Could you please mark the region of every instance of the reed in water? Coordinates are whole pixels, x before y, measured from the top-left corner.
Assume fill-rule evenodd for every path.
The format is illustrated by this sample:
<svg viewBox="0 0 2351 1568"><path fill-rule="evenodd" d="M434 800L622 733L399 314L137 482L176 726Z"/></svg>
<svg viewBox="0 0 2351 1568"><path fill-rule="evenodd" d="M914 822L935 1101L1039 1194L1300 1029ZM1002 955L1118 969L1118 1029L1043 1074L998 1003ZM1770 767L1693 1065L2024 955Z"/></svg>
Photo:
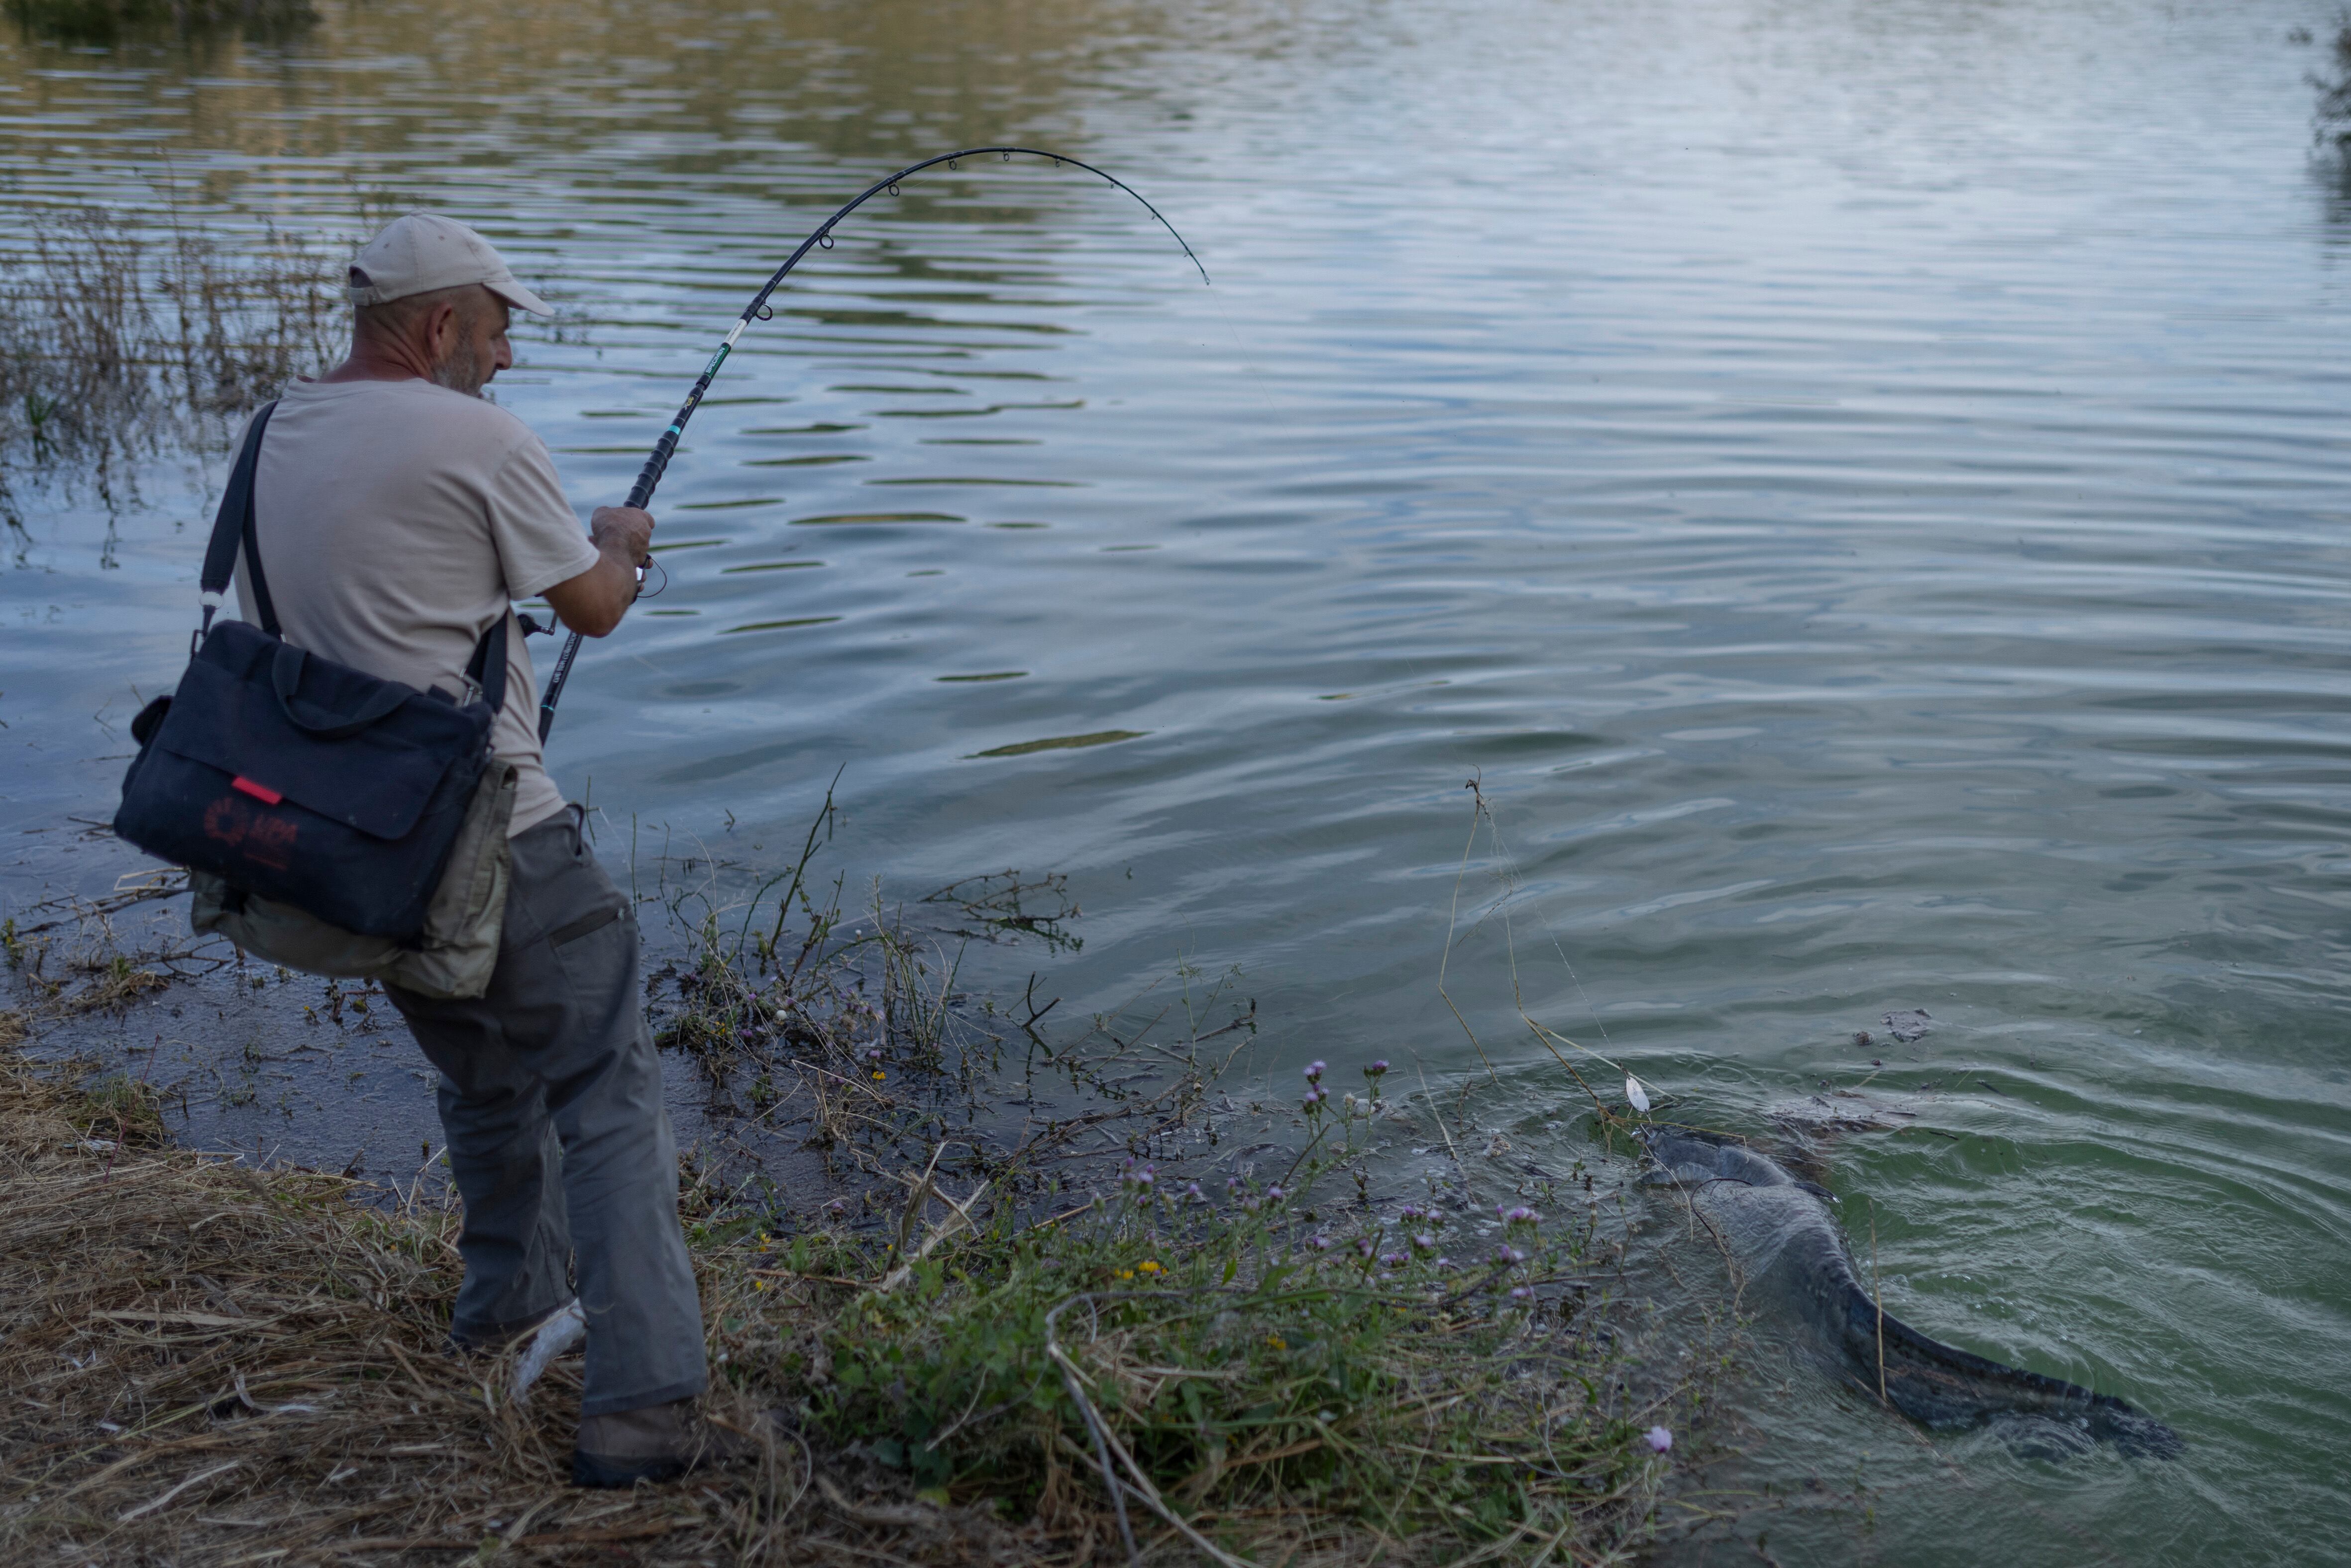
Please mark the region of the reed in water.
<svg viewBox="0 0 2351 1568"><path fill-rule="evenodd" d="M37 484L92 492L110 507L131 499L130 460L164 450L218 448L242 417L289 379L333 360L349 328L340 286L340 250L268 229L235 239L178 225L167 204L162 221L106 208L31 209L0 256L0 504L16 516L14 496Z"/></svg>

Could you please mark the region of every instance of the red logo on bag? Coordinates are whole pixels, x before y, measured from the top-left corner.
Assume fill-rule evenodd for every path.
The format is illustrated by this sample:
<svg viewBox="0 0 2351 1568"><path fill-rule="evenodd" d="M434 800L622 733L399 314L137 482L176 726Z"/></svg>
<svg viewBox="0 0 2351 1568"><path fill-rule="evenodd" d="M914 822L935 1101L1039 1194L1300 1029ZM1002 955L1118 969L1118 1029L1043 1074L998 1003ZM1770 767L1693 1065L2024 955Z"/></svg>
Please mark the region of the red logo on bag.
<svg viewBox="0 0 2351 1568"><path fill-rule="evenodd" d="M205 810L202 823L206 836L238 852L254 864L278 871L288 870L298 831L296 822L255 812L235 794L217 799Z"/></svg>

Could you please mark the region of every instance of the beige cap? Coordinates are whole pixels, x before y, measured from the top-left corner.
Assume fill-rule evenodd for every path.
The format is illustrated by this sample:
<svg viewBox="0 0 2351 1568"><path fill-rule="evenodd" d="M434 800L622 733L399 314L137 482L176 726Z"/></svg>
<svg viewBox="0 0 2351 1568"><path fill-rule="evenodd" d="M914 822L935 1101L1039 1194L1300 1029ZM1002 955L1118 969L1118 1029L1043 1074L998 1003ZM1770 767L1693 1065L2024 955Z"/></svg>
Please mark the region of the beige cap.
<svg viewBox="0 0 2351 1568"><path fill-rule="evenodd" d="M366 245L352 260L346 294L354 306L378 305L421 293L478 283L514 307L544 317L554 313L541 298L519 284L496 249L475 230L456 221L431 213L414 213L395 220Z"/></svg>

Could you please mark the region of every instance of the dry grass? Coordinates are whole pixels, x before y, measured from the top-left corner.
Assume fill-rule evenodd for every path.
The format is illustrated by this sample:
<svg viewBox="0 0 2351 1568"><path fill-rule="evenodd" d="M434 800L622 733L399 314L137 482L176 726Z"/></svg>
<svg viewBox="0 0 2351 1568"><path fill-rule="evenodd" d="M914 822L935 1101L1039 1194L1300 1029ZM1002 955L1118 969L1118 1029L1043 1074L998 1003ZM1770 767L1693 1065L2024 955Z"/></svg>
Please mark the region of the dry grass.
<svg viewBox="0 0 2351 1568"><path fill-rule="evenodd" d="M787 1440L761 1467L622 1495L575 1491L566 1484L578 1364L559 1362L524 1407L503 1398L505 1364L444 1353L445 1317L459 1278L455 1212L421 1184L388 1208L352 1203L353 1182L312 1172L252 1170L178 1150L139 1152L88 1133L105 1109L16 1059L0 1066L0 1385L9 1392L0 1425L0 1553L19 1563L443 1563L515 1551L540 1562L674 1561L770 1561L792 1548L856 1558L884 1537L891 1554L914 1560L990 1561L1050 1555L1048 1542L893 1494L862 1466ZM713 1406L743 1420L758 1401L729 1390ZM705 1292L722 1302L730 1293L704 1256Z"/></svg>
<svg viewBox="0 0 2351 1568"><path fill-rule="evenodd" d="M228 239L185 225L168 199L155 214L97 208L27 210L0 253L0 509L16 518L8 483L37 481L73 491L86 486L110 508L131 500L129 461L141 455L183 447L208 450L223 444L239 419L293 376L333 361L349 327L339 287L340 250L275 232Z"/></svg>
<svg viewBox="0 0 2351 1568"><path fill-rule="evenodd" d="M0 921L0 956L12 975L26 1006L0 1016L0 1048L19 1043L44 1022L99 1011L119 1011L141 997L163 989L173 981L212 972L234 961L235 951L218 938L191 937L176 917L160 918L127 943L117 926L118 917L137 906L185 893L185 874L173 869L127 873L109 894L91 899L68 894L42 900Z"/></svg>

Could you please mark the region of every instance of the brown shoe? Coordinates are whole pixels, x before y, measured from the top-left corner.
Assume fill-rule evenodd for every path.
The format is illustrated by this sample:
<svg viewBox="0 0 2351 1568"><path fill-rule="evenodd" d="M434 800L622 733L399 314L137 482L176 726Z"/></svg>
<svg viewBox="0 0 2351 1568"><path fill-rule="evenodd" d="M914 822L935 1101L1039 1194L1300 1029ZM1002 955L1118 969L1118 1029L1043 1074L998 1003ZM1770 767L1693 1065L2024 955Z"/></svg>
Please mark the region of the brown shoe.
<svg viewBox="0 0 2351 1568"><path fill-rule="evenodd" d="M757 1458L762 1451L761 1441L695 1416L692 1398L607 1415L582 1417L572 1460L572 1484L590 1488L625 1488L642 1481L662 1482L695 1469ZM763 1424L773 1424L773 1414L762 1417Z"/></svg>

